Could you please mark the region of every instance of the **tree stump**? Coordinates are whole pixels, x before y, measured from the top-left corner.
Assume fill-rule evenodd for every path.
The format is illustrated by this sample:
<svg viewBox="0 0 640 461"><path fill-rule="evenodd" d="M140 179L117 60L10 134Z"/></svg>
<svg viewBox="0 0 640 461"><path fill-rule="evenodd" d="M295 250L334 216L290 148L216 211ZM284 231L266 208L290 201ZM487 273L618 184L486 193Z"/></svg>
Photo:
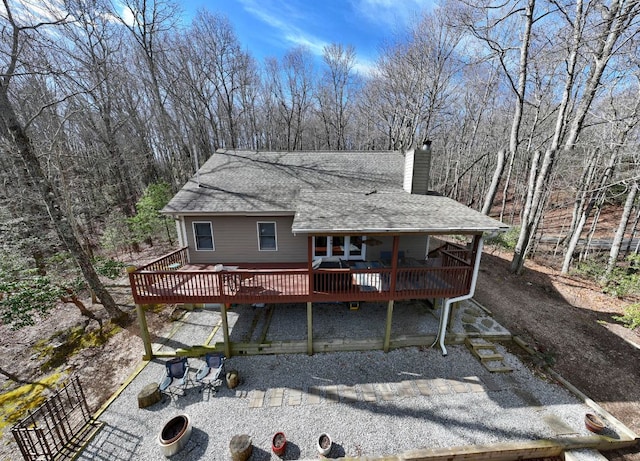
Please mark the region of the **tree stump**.
<svg viewBox="0 0 640 461"><path fill-rule="evenodd" d="M230 371L226 373L226 377L227 385L229 389L232 389L238 386L239 382L239 376L237 370L230 370Z"/></svg>
<svg viewBox="0 0 640 461"><path fill-rule="evenodd" d="M244 434L242 435L234 435L230 442L229 447L233 461L245 461L251 456L252 450L252 444L251 439L249 435Z"/></svg>
<svg viewBox="0 0 640 461"><path fill-rule="evenodd" d="M150 406L160 401L161 399L161 394L157 383L150 383L141 390L138 395L138 404L139 408L145 408Z"/></svg>

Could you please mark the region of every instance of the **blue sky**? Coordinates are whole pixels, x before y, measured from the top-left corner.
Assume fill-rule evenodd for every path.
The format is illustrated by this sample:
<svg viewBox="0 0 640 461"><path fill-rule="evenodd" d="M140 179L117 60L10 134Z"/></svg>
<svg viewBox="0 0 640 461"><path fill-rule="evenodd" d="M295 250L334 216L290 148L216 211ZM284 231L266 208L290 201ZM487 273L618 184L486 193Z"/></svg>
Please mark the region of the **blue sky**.
<svg viewBox="0 0 640 461"><path fill-rule="evenodd" d="M281 57L287 50L300 45L307 46L312 53L321 57L323 46L334 42L354 45L358 59L357 68L364 72L376 59L380 45L405 32L416 19L421 11L433 8L434 0L179 0L187 16L191 16L199 7L227 15L241 43L260 62L269 56Z"/></svg>

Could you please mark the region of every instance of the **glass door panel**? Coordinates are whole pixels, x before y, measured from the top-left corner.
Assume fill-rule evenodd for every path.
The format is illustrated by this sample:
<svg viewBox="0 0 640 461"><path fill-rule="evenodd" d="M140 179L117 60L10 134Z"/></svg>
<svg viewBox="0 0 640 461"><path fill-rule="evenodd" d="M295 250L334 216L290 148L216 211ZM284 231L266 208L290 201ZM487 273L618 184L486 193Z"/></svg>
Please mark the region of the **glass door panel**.
<svg viewBox="0 0 640 461"><path fill-rule="evenodd" d="M349 239L349 255L350 259L362 259L363 255L363 236L350 236Z"/></svg>
<svg viewBox="0 0 640 461"><path fill-rule="evenodd" d="M323 236L315 236L314 239L314 257L320 257L329 256L328 249L329 251L329 237Z"/></svg>
<svg viewBox="0 0 640 461"><path fill-rule="evenodd" d="M339 236L335 236L331 238L332 242L331 249L332 247L332 256L346 256L345 245L346 241L348 241L348 237Z"/></svg>

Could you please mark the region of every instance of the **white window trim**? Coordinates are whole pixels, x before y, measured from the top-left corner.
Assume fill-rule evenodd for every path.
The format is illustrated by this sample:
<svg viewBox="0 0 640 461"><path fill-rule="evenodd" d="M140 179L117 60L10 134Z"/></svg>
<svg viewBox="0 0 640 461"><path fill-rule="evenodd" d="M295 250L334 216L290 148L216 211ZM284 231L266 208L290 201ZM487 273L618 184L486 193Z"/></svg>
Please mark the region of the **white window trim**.
<svg viewBox="0 0 640 461"><path fill-rule="evenodd" d="M277 224L275 221L259 221L256 223L257 227L257 231L258 251L272 252L277 251L278 251ZM276 249L263 249L261 248L260 229L260 225L263 224L273 224L274 226L275 248Z"/></svg>
<svg viewBox="0 0 640 461"><path fill-rule="evenodd" d="M211 221L192 221L192 227L194 246L195 251L215 251L215 243L213 226ZM208 224L210 229L212 244L212 249L205 248L207 249L202 249L198 248L198 244L195 227L196 224Z"/></svg>

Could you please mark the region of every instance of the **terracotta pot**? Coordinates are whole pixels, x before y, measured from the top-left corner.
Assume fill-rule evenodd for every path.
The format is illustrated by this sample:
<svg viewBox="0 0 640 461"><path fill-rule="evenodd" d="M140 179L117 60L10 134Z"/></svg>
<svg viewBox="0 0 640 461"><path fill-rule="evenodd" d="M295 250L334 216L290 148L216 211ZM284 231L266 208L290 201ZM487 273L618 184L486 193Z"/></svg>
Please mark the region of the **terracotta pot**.
<svg viewBox="0 0 640 461"><path fill-rule="evenodd" d="M595 433L600 433L604 430L605 426L604 421L594 414L588 413L585 416L585 425L588 430Z"/></svg>
<svg viewBox="0 0 640 461"><path fill-rule="evenodd" d="M319 453L324 456L328 455L331 450L332 445L332 441L330 436L326 433L322 433L317 440L317 448Z"/></svg>
<svg viewBox="0 0 640 461"><path fill-rule="evenodd" d="M285 453L286 447L286 438L284 432L276 432L272 439L272 450L276 455L281 456Z"/></svg>

